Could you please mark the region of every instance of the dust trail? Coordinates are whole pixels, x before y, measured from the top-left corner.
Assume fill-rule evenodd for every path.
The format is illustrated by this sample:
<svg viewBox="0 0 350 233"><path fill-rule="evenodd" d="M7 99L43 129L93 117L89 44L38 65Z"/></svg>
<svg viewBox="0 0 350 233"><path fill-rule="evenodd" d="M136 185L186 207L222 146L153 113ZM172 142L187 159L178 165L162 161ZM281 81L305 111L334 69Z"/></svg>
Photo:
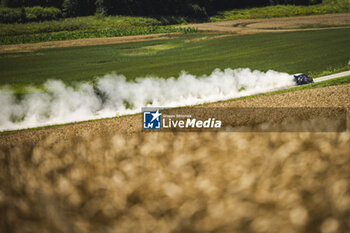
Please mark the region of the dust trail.
<svg viewBox="0 0 350 233"><path fill-rule="evenodd" d="M1 87L0 92L1 113L0 118L0 131L20 129L87 120L117 116L116 114L122 115L140 112L142 107L172 107L192 105L229 99L268 91L276 88L295 85L292 75L273 71L263 72L251 70L247 69L227 69L223 71L216 69L208 76L197 77L182 71L178 78L171 77L166 79L153 77L138 78L134 81L127 81L125 76L112 73L98 78L94 84L84 82L69 86L58 80L49 80L43 84L46 92L35 91L19 97L13 94L13 90L7 87Z"/></svg>

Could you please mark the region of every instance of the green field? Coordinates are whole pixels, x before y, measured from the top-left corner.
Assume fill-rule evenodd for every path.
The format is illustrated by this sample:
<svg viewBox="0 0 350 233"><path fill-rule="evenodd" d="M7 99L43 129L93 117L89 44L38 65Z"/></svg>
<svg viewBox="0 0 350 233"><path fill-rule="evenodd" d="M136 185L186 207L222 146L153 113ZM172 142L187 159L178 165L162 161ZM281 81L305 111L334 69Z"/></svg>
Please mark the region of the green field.
<svg viewBox="0 0 350 233"><path fill-rule="evenodd" d="M239 9L220 12L217 15L210 17L210 21L214 22L218 21L229 20L248 19L263 18L286 17L296 16L313 15L326 14L346 12L350 12L350 1L346 0L344 1L337 1L329 2L325 4L312 5L308 6L280 5L263 7L257 8L243 9Z"/></svg>
<svg viewBox="0 0 350 233"><path fill-rule="evenodd" d="M177 76L183 70L196 75L210 74L215 68L233 68L246 67L263 71L271 69L282 72L295 73L299 72L316 74L334 68L347 66L350 59L350 29L334 29L317 31L278 33L235 36L209 40L190 41L196 38L204 38L212 36L201 33L187 34L175 39L112 45L84 47L49 49L28 53L4 54L0 55L0 84L39 84L49 79L60 79L67 82L86 80L91 80L95 77L114 72L125 75L129 79L148 76L166 77Z"/></svg>

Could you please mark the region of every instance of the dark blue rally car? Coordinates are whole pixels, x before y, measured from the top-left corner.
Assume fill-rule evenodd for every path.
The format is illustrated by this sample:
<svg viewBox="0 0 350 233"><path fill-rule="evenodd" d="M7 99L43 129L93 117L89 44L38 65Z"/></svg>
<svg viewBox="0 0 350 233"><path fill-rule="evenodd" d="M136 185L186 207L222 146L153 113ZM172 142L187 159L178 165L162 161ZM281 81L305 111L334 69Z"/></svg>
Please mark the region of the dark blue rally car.
<svg viewBox="0 0 350 233"><path fill-rule="evenodd" d="M309 84L314 82L312 78L304 74L295 74L294 77L297 84L298 85L302 85Z"/></svg>

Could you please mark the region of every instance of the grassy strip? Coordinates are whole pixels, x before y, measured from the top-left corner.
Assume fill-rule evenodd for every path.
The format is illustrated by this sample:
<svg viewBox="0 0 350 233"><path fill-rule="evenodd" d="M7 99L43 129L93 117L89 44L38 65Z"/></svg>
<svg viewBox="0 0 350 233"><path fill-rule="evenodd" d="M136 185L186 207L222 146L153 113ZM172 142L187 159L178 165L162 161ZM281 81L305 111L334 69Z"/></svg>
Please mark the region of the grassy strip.
<svg viewBox="0 0 350 233"><path fill-rule="evenodd" d="M195 32L198 30L194 28L179 28L167 26L151 26L147 27L141 27L119 28L114 29L110 28L94 31L65 31L48 33L34 34L25 35L7 36L0 37L0 44L11 44L32 43L50 41L55 41L70 40L88 38L94 38L117 37L123 36L142 35L164 33L182 32L183 33Z"/></svg>
<svg viewBox="0 0 350 233"><path fill-rule="evenodd" d="M275 30L292 29L319 29L336 28L350 28L350 26L349 24L341 25L335 25L319 24L315 23L317 24L302 25L304 26L296 27L265 27L264 29L271 30Z"/></svg>
<svg viewBox="0 0 350 233"><path fill-rule="evenodd" d="M349 84L350 82L350 76L346 76L344 77L338 78L316 83L313 83L308 85L304 85L289 89L284 90L280 90L275 92L268 93L262 95L274 94L278 94L286 92L291 92L295 91L311 89L316 88L320 88L330 86L340 85Z"/></svg>
<svg viewBox="0 0 350 233"><path fill-rule="evenodd" d="M344 1L344 2L314 5L308 6L281 5L271 6L266 7L237 10L225 11L221 12L217 15L210 17L210 21L214 22L219 21L230 20L247 19L262 18L285 17L307 15L317 15L322 14L337 13L350 12L350 1Z"/></svg>

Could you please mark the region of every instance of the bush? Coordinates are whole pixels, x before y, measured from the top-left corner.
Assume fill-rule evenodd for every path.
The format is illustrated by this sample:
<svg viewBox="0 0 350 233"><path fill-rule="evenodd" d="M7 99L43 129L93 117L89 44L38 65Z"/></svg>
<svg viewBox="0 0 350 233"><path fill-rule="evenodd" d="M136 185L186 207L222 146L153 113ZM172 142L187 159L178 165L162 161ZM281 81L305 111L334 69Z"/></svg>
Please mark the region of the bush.
<svg viewBox="0 0 350 233"><path fill-rule="evenodd" d="M95 31L112 28L122 28L139 27L158 26L162 25L162 22L156 19L141 17L113 16L108 16L104 17L98 16L88 16L86 17L80 17L40 22L34 22L23 24L0 24L0 36L9 36L22 35L35 34L55 32L64 31Z"/></svg>
<svg viewBox="0 0 350 233"><path fill-rule="evenodd" d="M188 5L187 13L186 15L190 17L192 17L196 19L204 19L208 18L208 15L205 8L200 6L196 4L195 4Z"/></svg>
<svg viewBox="0 0 350 233"><path fill-rule="evenodd" d="M96 7L94 1L84 0L64 0L63 2L62 9L64 18L65 17L70 17L83 16L92 15L95 13L96 9Z"/></svg>
<svg viewBox="0 0 350 233"><path fill-rule="evenodd" d="M23 10L22 10L19 8L11 9L13 8L0 8L0 22L3 23L9 23L22 22L23 18L25 18L25 15L23 15Z"/></svg>
<svg viewBox="0 0 350 233"><path fill-rule="evenodd" d="M34 6L36 7L16 8L0 8L0 22L3 23L18 23L31 22L49 20L54 20L59 18L63 16L62 15L61 11L57 8L51 7L45 8L38 6Z"/></svg>
<svg viewBox="0 0 350 233"><path fill-rule="evenodd" d="M273 5L309 5L318 4L322 3L322 0L270 0L270 4Z"/></svg>
<svg viewBox="0 0 350 233"><path fill-rule="evenodd" d="M60 18L62 15L61 11L58 9L53 7L45 8L37 6L29 8L25 8L26 15L26 19L28 22L39 21L50 20L54 20Z"/></svg>

